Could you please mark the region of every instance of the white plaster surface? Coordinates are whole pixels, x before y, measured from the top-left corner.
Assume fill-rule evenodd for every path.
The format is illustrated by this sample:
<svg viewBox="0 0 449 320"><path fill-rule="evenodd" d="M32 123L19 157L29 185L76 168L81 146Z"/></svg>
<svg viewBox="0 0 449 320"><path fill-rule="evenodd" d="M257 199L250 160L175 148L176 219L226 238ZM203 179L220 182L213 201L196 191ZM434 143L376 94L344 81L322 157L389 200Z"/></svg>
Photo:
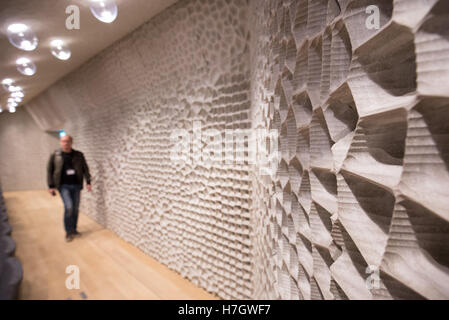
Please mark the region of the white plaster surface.
<svg viewBox="0 0 449 320"><path fill-rule="evenodd" d="M56 84L28 106L42 127L66 120L66 130L75 137L75 147L83 151L91 167L94 191L83 195L82 210L125 239L202 287L225 298L308 299L358 299L449 298L449 186L448 165L449 113L447 59L448 1L372 0L368 1L332 0L220 0L212 1L190 0L176 4ZM222 130L229 128L277 129L280 134L278 173L272 177L261 175L257 167L245 165L215 165L207 168L194 161L192 165L178 166L169 161L170 133L177 128L191 130L194 119L200 121L204 127ZM371 4L381 8L380 30L366 30L364 9ZM379 272L378 286L371 289L365 284L376 282L368 267Z"/></svg>

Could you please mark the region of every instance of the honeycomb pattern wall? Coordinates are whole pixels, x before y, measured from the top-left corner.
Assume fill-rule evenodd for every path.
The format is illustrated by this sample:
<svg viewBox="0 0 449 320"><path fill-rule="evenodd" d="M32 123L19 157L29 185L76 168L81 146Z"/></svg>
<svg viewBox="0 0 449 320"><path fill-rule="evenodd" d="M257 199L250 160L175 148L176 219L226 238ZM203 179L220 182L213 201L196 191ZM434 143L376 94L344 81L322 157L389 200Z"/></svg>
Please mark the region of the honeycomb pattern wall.
<svg viewBox="0 0 449 320"><path fill-rule="evenodd" d="M227 299L245 299L251 296L251 255L249 197L250 184L248 165L219 163L201 164L198 154L191 153L187 163L171 162L170 154L174 143L169 136L176 129L187 129L194 143L202 145L204 141L194 141L194 123L200 124L202 130L246 129L250 127L250 94L249 31L247 26L248 2L239 0L220 0L212 1L194 0L179 2L113 45L49 89L28 107L35 113L53 108L60 110L54 124L61 118L67 119L65 130L74 137L74 148L84 152L91 171L93 192L83 192L80 210L148 254L210 292Z"/></svg>
<svg viewBox="0 0 449 320"><path fill-rule="evenodd" d="M280 157L278 171L274 178L253 174L252 207L255 236L253 246L255 269L253 276L254 297L274 299L449 299L449 135L449 1L396 0L343 1L329 0L267 1L262 5L256 1L250 6L253 13L251 52L252 74L253 128L278 129ZM370 16L367 7L374 4L379 10L379 28L370 29L365 25Z"/></svg>
<svg viewBox="0 0 449 320"><path fill-rule="evenodd" d="M441 0L185 0L171 7L54 85L27 106L39 126L55 127L65 120L67 131L74 136L76 147L85 153L93 175L93 193L83 193L81 210L128 241L200 286L223 298L298 299L432 299L449 298L449 57L449 2ZM276 175L262 175L258 167L244 163L203 165L195 154L190 155L190 164L179 165L170 161L171 132L182 128L195 135L194 121L206 129L251 129L278 130L280 155ZM379 28L366 28L369 5L379 9ZM194 141L192 150L202 145Z"/></svg>

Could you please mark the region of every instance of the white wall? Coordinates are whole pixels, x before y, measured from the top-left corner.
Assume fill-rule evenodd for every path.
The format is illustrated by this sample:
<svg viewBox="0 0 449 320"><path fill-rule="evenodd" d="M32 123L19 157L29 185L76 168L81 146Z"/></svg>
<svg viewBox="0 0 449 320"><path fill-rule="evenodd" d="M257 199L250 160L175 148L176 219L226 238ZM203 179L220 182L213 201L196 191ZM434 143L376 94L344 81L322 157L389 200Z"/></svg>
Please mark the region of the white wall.
<svg viewBox="0 0 449 320"><path fill-rule="evenodd" d="M38 127L29 114L23 107L19 107L16 112L12 114L7 111L0 113L0 180L2 183L2 188L4 192L8 191L29 190L44 189L47 187L46 168L48 158L51 152L59 146L57 137L44 132Z"/></svg>

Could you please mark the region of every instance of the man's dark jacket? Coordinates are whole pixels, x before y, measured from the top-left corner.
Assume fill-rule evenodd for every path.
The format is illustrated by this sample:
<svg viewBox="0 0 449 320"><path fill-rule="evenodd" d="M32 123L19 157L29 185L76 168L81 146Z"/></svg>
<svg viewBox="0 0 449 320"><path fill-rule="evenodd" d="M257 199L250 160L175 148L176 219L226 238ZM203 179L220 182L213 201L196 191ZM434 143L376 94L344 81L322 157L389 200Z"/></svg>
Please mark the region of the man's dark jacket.
<svg viewBox="0 0 449 320"><path fill-rule="evenodd" d="M62 173L64 161L62 154L62 150L59 148L52 153L49 159L47 167L47 182L49 188L59 188L61 180ZM77 183L83 188L83 178L86 177L86 183L90 184L91 177L90 175L88 166L83 154L83 153L72 148L73 154L72 161L76 176Z"/></svg>

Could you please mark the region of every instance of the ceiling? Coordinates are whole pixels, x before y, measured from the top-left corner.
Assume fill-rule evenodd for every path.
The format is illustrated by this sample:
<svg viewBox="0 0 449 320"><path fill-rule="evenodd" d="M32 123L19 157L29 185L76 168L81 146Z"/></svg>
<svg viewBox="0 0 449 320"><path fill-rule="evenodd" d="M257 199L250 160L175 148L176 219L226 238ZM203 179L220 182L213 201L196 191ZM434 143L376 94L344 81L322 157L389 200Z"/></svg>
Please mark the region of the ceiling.
<svg viewBox="0 0 449 320"><path fill-rule="evenodd" d="M118 17L111 23L104 23L96 19L90 11L89 6L89 0L0 0L0 82L7 77L14 80L16 85L22 87L25 97L19 105L25 104L59 79L77 68L92 57L177 1L178 0L114 0L118 7ZM39 39L38 47L33 51L23 51L10 44L7 35L7 27L13 23L23 23L29 26ZM65 61L55 58L50 51L50 42L56 38L64 40L68 45L71 51L71 58ZM67 30L66 25L66 19L70 16L66 12L66 7L70 5L77 5L80 10L80 30ZM16 68L16 60L20 57L25 57L31 59L37 67L37 72L32 76L22 75ZM0 83L0 104L3 110L7 110L7 101L10 93L3 88Z"/></svg>

